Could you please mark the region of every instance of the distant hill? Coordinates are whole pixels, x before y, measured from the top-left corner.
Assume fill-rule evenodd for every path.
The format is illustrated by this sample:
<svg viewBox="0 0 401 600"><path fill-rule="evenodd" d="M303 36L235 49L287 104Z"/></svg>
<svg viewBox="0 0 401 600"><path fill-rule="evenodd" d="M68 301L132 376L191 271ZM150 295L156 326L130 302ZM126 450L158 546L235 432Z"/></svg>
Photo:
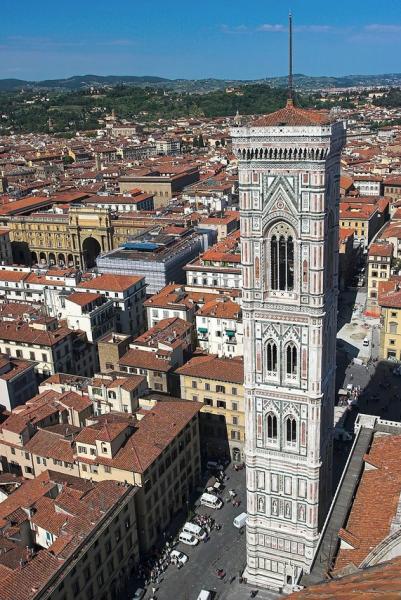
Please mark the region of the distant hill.
<svg viewBox="0 0 401 600"><path fill-rule="evenodd" d="M287 76L269 78L257 80L233 80L212 78L195 80L185 79L171 79L153 76L103 76L89 75L78 75L63 79L52 79L40 81L29 81L17 79L0 79L0 91L17 91L23 89L41 89L75 91L87 89L91 87L112 87L119 85L142 87L165 88L172 89L178 92L205 93L216 90L220 90L230 86L238 86L250 84L266 83L274 87L284 87L287 83ZM401 87L401 74L361 75L348 75L339 77L311 76L297 73L294 77L294 84L297 89L304 90L357 87L386 86Z"/></svg>
<svg viewBox="0 0 401 600"><path fill-rule="evenodd" d="M140 86L167 83L171 80L165 78L152 76L117 76L77 75L69 78L61 79L52 79L40 81L30 81L15 79L6 79L0 80L0 91L8 91L19 90L25 88L61 89L68 90L78 90L88 88L92 86L99 87L120 85L118 84L138 85Z"/></svg>
<svg viewBox="0 0 401 600"><path fill-rule="evenodd" d="M310 90L334 88L367 87L379 87L384 86L397 87L401 86L401 74L394 74L366 75L347 75L338 77L320 76L310 76L302 74L295 74L293 78L294 85L297 89L304 90ZM287 77L278 77L274 78L267 78L264 82L276 87L287 86Z"/></svg>

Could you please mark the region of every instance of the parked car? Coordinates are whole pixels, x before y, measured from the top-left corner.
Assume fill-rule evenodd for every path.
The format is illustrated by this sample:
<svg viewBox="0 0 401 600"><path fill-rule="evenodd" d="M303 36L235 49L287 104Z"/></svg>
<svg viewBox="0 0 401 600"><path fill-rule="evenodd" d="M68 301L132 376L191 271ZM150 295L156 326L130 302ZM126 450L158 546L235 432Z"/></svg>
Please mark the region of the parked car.
<svg viewBox="0 0 401 600"><path fill-rule="evenodd" d="M144 596L146 592L146 590L142 588L137 588L132 599L133 600L141 600Z"/></svg>
<svg viewBox="0 0 401 600"><path fill-rule="evenodd" d="M184 565L188 560L188 556L183 553L176 550L172 550L170 554L172 563L175 564L179 564Z"/></svg>
<svg viewBox="0 0 401 600"><path fill-rule="evenodd" d="M197 545L200 541L192 534L182 531L179 536L179 541L185 544L193 546Z"/></svg>
<svg viewBox="0 0 401 600"><path fill-rule="evenodd" d="M200 499L200 504L203 505L207 506L211 508L220 509L223 505L222 501L218 497L208 493L203 493Z"/></svg>
<svg viewBox="0 0 401 600"><path fill-rule="evenodd" d="M182 531L194 536L201 541L203 541L207 536L207 535L206 531L199 526L195 524L190 522L186 522L183 527Z"/></svg>
<svg viewBox="0 0 401 600"><path fill-rule="evenodd" d="M241 514L234 518L233 523L233 524L236 528L240 529L246 525L247 513L245 512L241 513Z"/></svg>

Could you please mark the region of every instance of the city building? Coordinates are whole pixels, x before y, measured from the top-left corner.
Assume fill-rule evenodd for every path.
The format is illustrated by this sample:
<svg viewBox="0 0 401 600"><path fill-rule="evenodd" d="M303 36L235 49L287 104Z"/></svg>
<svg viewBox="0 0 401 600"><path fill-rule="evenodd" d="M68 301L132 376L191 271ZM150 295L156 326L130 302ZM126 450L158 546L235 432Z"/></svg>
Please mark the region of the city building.
<svg viewBox="0 0 401 600"><path fill-rule="evenodd" d="M378 284L378 304L380 307L380 319L381 323L380 336L380 358L386 360L401 361L401 277L397 276L392 276L389 280Z"/></svg>
<svg viewBox="0 0 401 600"><path fill-rule="evenodd" d="M3 463L12 472L20 471L28 478L39 477L48 467L65 477L72 475L93 482L117 481L124 490L128 483L139 488L135 497L140 552L147 553L171 521L172 517L186 504L200 477L200 448L198 414L201 406L197 403L163 397L145 403L135 416L122 413L111 413L91 417L87 426L75 427L67 422L68 411L61 412L59 401L42 404L29 414L13 414L5 420L0 431L0 455ZM53 390L45 393L57 395Z"/></svg>
<svg viewBox="0 0 401 600"><path fill-rule="evenodd" d="M219 242L198 257L187 263L184 269L186 273L187 285L195 289L204 289L206 292L208 288L235 289L242 289L242 283L240 241L240 235L239 231L235 231L225 239Z"/></svg>
<svg viewBox="0 0 401 600"><path fill-rule="evenodd" d="M216 354L221 357L226 357L231 358L235 356L243 356L243 334L242 311L241 306L227 295L223 296L219 296L205 303L198 311L196 315L196 330L198 343L199 347L211 354Z"/></svg>
<svg viewBox="0 0 401 600"><path fill-rule="evenodd" d="M65 327L57 327L57 323L54 319L49 323L39 319L30 323L17 321L7 322L0 322L0 352L14 358L23 359L35 362L35 372L44 377L60 372L73 372L73 340L71 330Z"/></svg>
<svg viewBox="0 0 401 600"><path fill-rule="evenodd" d="M371 244L368 251L368 257L367 266L368 272L367 274L368 278L367 283L368 289L366 310L371 314L375 314L379 317L380 311L378 304L378 300L379 286L382 281L387 281L390 279L392 258L393 254L393 244L386 242L377 242Z"/></svg>
<svg viewBox="0 0 401 600"><path fill-rule="evenodd" d="M389 175L384 180L384 186L383 194L387 197L391 198L392 204L401 199L401 175Z"/></svg>
<svg viewBox="0 0 401 600"><path fill-rule="evenodd" d="M154 204L155 210L167 205L178 192L182 191L184 187L199 180L199 169L195 166L187 166L183 165L173 166L166 165L165 169L158 167L151 169L140 169L137 174L123 175L119 180L120 193L128 192L134 188L138 188L145 192L154 195Z"/></svg>
<svg viewBox="0 0 401 600"><path fill-rule="evenodd" d="M176 370L180 377L181 398L201 403L200 426L203 456L205 460L209 459L241 461L244 459L245 427L244 402L244 391L243 384L244 378L242 357L234 359L220 358L215 355L199 355L192 358L184 365Z"/></svg>
<svg viewBox="0 0 401 600"><path fill-rule="evenodd" d="M364 198L360 197L351 198L348 196L340 202L340 212L339 217L340 227L354 229L355 239L367 248L376 233L382 228L389 216L389 199L384 197L378 197L368 196Z"/></svg>
<svg viewBox="0 0 401 600"><path fill-rule="evenodd" d="M35 363L27 360L13 358L8 355L0 355L0 404L8 410L12 410L17 406L23 404L37 393L38 389L35 373Z"/></svg>
<svg viewBox="0 0 401 600"><path fill-rule="evenodd" d="M4 227L0 229L0 264L5 265L9 265L13 263L12 248L10 238L10 229Z"/></svg>
<svg viewBox="0 0 401 600"><path fill-rule="evenodd" d="M165 139L157 139L155 143L156 145L156 153L160 155L175 155L180 154L181 150L181 143L179 139L167 138Z"/></svg>
<svg viewBox="0 0 401 600"><path fill-rule="evenodd" d="M226 212L224 216L220 217L212 216L202 219L200 223L200 227L216 231L217 235L217 241L220 242L227 239L228 236L238 230L240 222L239 219L239 212Z"/></svg>
<svg viewBox="0 0 401 600"><path fill-rule="evenodd" d="M46 470L35 479L24 481L0 504L0 542L1 600L38 600L45 597L51 600L62 600L66 598L88 599L97 597L116 599L126 592L128 581L139 563L139 553L135 499L138 488L113 481L89 482L77 477L62 474L52 470Z"/></svg>
<svg viewBox="0 0 401 600"><path fill-rule="evenodd" d="M134 414L138 410L140 397L145 395L147 391L147 384L145 376L134 375L130 375L126 377L114 374L96 374L88 383L88 396L94 406L94 413L97 415L113 412L117 412Z"/></svg>
<svg viewBox="0 0 401 600"><path fill-rule="evenodd" d="M380 176L370 175L355 175L353 178L354 187L358 190L361 196L381 196L383 191L383 178Z"/></svg>
<svg viewBox="0 0 401 600"><path fill-rule="evenodd" d="M104 296L113 302L115 321L115 330L120 333L125 333L136 336L143 332L145 327L146 319L144 304L146 293L145 279L143 276L123 275L109 273L105 273L88 280L83 281L76 287L76 291L95 292Z"/></svg>
<svg viewBox="0 0 401 600"><path fill-rule="evenodd" d="M113 330L115 319L113 301L108 299L100 294L92 292L76 291L65 297L65 307L63 312L67 322L67 326L72 330L79 330L85 332L87 338L90 343L96 343L100 338Z"/></svg>
<svg viewBox="0 0 401 600"><path fill-rule="evenodd" d="M242 297L244 336L244 361L247 485L247 558L246 575L248 583L290 592L303 573L309 571L331 497L333 408L334 404L338 269L338 212L340 173L340 155L345 139L343 123L331 123L326 112L297 108L290 97L285 108L258 118L248 127L236 127L231 130L233 150L239 161L239 180L243 282Z"/></svg>
<svg viewBox="0 0 401 600"><path fill-rule="evenodd" d="M97 260L97 266L100 273L111 273L125 275L144 275L147 288L147 294L153 295L172 282L180 283L185 281L184 269L188 262L208 247L209 242L214 239L214 232L207 232L196 231L191 228L181 228L175 227L173 233L165 233L158 228L147 232L124 244L118 249L102 254Z"/></svg>
<svg viewBox="0 0 401 600"><path fill-rule="evenodd" d="M128 351L118 359L119 370L125 373L145 375L149 388L156 391L177 394L179 390L179 383L174 373L175 369L183 364L194 346L194 329L193 324L178 318L162 319L150 329L130 343Z"/></svg>
<svg viewBox="0 0 401 600"><path fill-rule="evenodd" d="M181 285L177 285L173 283L165 287L144 302L147 313L147 322L149 327L153 327L162 319L176 317L189 322L194 322L197 305L190 292L186 291L185 286Z"/></svg>
<svg viewBox="0 0 401 600"><path fill-rule="evenodd" d="M112 212L126 212L149 211L154 211L153 195L141 192L140 190L131 190L130 193L126 193L123 195L100 195L92 196L85 200L85 204L89 207L93 207L109 209Z"/></svg>

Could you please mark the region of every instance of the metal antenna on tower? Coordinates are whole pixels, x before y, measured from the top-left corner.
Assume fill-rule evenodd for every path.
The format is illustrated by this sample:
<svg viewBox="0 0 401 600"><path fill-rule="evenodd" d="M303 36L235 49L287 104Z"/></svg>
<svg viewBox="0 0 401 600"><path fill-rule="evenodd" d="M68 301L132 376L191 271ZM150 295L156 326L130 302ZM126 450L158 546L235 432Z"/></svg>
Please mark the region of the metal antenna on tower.
<svg viewBox="0 0 401 600"><path fill-rule="evenodd" d="M293 104L293 66L293 62L292 51L293 53L292 44L292 15L289 11L289 64L288 87L288 104Z"/></svg>

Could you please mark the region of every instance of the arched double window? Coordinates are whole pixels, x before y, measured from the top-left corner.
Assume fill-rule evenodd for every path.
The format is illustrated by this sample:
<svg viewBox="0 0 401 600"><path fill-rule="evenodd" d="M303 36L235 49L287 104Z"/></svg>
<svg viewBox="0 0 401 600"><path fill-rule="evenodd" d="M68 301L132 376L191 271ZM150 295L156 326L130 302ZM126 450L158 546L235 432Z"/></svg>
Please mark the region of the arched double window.
<svg viewBox="0 0 401 600"><path fill-rule="evenodd" d="M286 377L296 377L298 370L298 354L296 345L292 342L289 342L286 347L285 351L286 369Z"/></svg>
<svg viewBox="0 0 401 600"><path fill-rule="evenodd" d="M276 290L290 291L294 289L294 238L290 227L285 223L279 223L273 229L270 240L271 262L271 274L270 279L271 289Z"/></svg>
<svg viewBox="0 0 401 600"><path fill-rule="evenodd" d="M277 418L273 413L269 413L266 420L267 422L267 441L272 443L277 441Z"/></svg>
<svg viewBox="0 0 401 600"><path fill-rule="evenodd" d="M285 441L287 445L295 446L297 442L297 422L294 416L290 415L285 420Z"/></svg>
<svg viewBox="0 0 401 600"><path fill-rule="evenodd" d="M266 364L268 373L273 374L277 373L277 344L272 340L268 340L266 347Z"/></svg>

